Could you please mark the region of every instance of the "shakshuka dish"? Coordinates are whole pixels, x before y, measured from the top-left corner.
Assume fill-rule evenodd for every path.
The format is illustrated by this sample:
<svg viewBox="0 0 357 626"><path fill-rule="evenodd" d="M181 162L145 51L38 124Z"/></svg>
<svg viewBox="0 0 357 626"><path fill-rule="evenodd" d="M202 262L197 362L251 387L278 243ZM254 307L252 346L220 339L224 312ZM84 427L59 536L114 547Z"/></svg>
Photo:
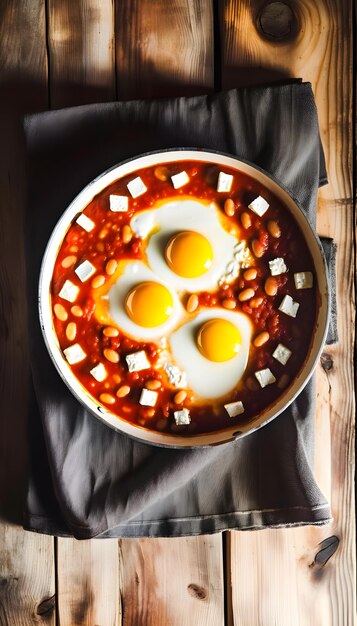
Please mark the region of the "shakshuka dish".
<svg viewBox="0 0 357 626"><path fill-rule="evenodd" d="M251 420L281 396L301 370L309 352L317 316L318 294L313 260L300 228L291 214L271 191L251 177L235 169L201 161L182 161L147 167L115 181L95 196L73 220L58 250L51 285L51 302L54 327L62 353L74 375L99 406L135 425L157 431L183 435L212 432Z"/></svg>

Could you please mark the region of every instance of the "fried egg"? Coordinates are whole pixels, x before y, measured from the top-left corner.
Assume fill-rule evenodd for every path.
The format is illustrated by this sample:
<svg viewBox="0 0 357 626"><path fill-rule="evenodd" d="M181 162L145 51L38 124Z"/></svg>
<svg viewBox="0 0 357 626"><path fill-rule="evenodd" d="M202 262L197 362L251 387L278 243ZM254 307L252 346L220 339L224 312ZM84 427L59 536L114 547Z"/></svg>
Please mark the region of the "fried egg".
<svg viewBox="0 0 357 626"><path fill-rule="evenodd" d="M105 295L101 294L101 304L97 299L96 308L96 317L102 323L113 323L130 337L140 340L157 340L171 332L177 325L184 313L183 308L176 293L163 281L148 268L143 262L134 260L120 263L109 290Z"/></svg>
<svg viewBox="0 0 357 626"><path fill-rule="evenodd" d="M188 385L197 397L210 400L223 397L235 387L242 377L248 361L252 327L249 318L240 312L228 311L217 307L201 310L195 317L171 334L168 341L176 365L186 372Z"/></svg>
<svg viewBox="0 0 357 626"><path fill-rule="evenodd" d="M220 278L224 274L227 267L234 257L234 248L237 243L237 237L227 231L223 224L226 218L219 214L219 208L213 203L205 203L196 199L186 198L177 198L160 203L159 207L155 209L142 211L134 216L131 221L131 227L138 237L148 240L146 251L148 266L161 278L178 291L196 292L206 290L211 291L216 289ZM233 229L233 225L227 221L227 228Z"/></svg>

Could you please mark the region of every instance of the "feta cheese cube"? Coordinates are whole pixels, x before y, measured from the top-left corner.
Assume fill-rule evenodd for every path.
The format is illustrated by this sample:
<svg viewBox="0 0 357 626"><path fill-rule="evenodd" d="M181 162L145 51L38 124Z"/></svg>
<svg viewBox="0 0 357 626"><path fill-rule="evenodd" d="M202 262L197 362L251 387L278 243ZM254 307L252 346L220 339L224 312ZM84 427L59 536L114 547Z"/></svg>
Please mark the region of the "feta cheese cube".
<svg viewBox="0 0 357 626"><path fill-rule="evenodd" d="M183 425L187 425L190 424L191 420L190 415L188 409L184 408L180 410L174 412L174 418L177 426Z"/></svg>
<svg viewBox="0 0 357 626"><path fill-rule="evenodd" d="M140 397L139 402L141 405L153 407L157 403L158 393L155 391L144 388L143 387Z"/></svg>
<svg viewBox="0 0 357 626"><path fill-rule="evenodd" d="M140 177L136 177L136 178L130 181L127 185L127 187L132 197L134 198L138 197L147 191L147 188Z"/></svg>
<svg viewBox="0 0 357 626"><path fill-rule="evenodd" d="M177 189L185 185L190 181L189 177L185 171L183 171L179 173L172 176L171 175L171 180L174 188Z"/></svg>
<svg viewBox="0 0 357 626"><path fill-rule="evenodd" d="M233 180L233 176L225 173L224 172L220 172L218 177L217 186L217 191L220 192L224 193L225 192L229 192L231 189L232 184Z"/></svg>
<svg viewBox="0 0 357 626"><path fill-rule="evenodd" d="M109 197L109 207L112 212L126 212L128 209L128 203L129 199L127 196L123 196L111 194Z"/></svg>
<svg viewBox="0 0 357 626"><path fill-rule="evenodd" d="M83 213L81 213L77 219L76 222L78 224L85 230L88 232L92 231L95 226L95 223Z"/></svg>
<svg viewBox="0 0 357 626"><path fill-rule="evenodd" d="M77 297L80 290L78 286L77 286L69 280L66 280L60 292L59 293L59 297L60 297L72 303L76 300Z"/></svg>
<svg viewBox="0 0 357 626"><path fill-rule="evenodd" d="M178 388L187 388L187 381L186 374L176 366L171 364L166 364L164 368L169 380L170 384Z"/></svg>
<svg viewBox="0 0 357 626"><path fill-rule="evenodd" d="M285 264L284 259L279 257L280 258L276 258L271 261L269 261L269 265L270 271L272 276L276 276L287 272L288 270L287 266Z"/></svg>
<svg viewBox="0 0 357 626"><path fill-rule="evenodd" d="M257 379L261 387L263 388L270 384L272 384L277 381L275 377L269 368L265 368L267 369L260 370L256 372L255 371L255 376Z"/></svg>
<svg viewBox="0 0 357 626"><path fill-rule="evenodd" d="M82 282L84 282L90 278L96 271L96 268L88 261L86 260L76 268L75 271L76 274L81 281Z"/></svg>
<svg viewBox="0 0 357 626"><path fill-rule="evenodd" d="M244 407L242 402L240 401L235 401L237 402L232 402L224 405L224 407L230 417L235 417L238 415L242 414L244 411Z"/></svg>
<svg viewBox="0 0 357 626"><path fill-rule="evenodd" d="M86 354L78 343L76 343L63 350L65 356L67 360L70 365L77 363L81 361L87 356Z"/></svg>
<svg viewBox="0 0 357 626"><path fill-rule="evenodd" d="M107 372L103 364L102 363L98 363L95 367L90 370L90 374L99 382L101 382L105 380L107 376Z"/></svg>
<svg viewBox="0 0 357 626"><path fill-rule="evenodd" d="M125 357L128 366L129 372L134 372L139 371L150 368L150 363L147 358L147 356L144 350L129 354Z"/></svg>
<svg viewBox="0 0 357 626"><path fill-rule="evenodd" d="M279 307L279 310L288 315L295 318L300 305L292 299L290 295L286 295L283 299Z"/></svg>
<svg viewBox="0 0 357 626"><path fill-rule="evenodd" d="M301 272L297 273L294 273L294 278L295 286L297 290L309 288L312 288L313 284L313 274L310 272Z"/></svg>
<svg viewBox="0 0 357 626"><path fill-rule="evenodd" d="M250 209L260 217L262 217L265 213L269 207L269 203L261 196L259 196L253 200L248 206L249 210Z"/></svg>
<svg viewBox="0 0 357 626"><path fill-rule="evenodd" d="M273 357L283 365L287 365L286 364L290 357L292 353L289 349L282 344L278 344L278 345L272 355Z"/></svg>

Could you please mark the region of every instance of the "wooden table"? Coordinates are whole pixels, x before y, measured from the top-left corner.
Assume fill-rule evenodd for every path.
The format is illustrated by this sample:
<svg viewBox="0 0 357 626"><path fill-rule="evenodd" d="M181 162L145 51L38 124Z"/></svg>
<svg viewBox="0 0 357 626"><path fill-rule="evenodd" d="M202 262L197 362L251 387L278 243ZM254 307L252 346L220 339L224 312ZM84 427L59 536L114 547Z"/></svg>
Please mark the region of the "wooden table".
<svg viewBox="0 0 357 626"><path fill-rule="evenodd" d="M347 0L288 0L284 3L257 0L34 0L0 0L0 163L0 304L1 364L0 461L0 625L125 626L222 626L348 626L355 623L354 496L354 397L352 364L354 343L354 212L352 192L352 3ZM330 181L319 196L318 233L331 236L338 242L337 284L339 344L326 348L318 368L318 408L316 418L316 477L332 503L333 521L327 526L253 532L238 532L178 539L131 539L78 542L25 532L13 521L19 518L26 452L25 430L29 373L27 352L25 278L22 226L24 206L23 164L19 154L19 113L97 101L202 93L222 88L298 75L313 84Z"/></svg>

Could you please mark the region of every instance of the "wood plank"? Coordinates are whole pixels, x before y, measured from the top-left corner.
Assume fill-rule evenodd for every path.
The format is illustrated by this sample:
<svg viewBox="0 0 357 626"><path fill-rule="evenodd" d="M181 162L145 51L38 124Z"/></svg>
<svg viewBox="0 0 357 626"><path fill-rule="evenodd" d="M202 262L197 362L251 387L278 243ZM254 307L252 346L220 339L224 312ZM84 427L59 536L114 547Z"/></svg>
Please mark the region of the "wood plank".
<svg viewBox="0 0 357 626"><path fill-rule="evenodd" d="M45 7L42 0L26 0L20 3L15 0L6 0L0 3L0 90L1 96L0 103L1 109L12 110L9 103L18 111L26 111L45 107L47 103L47 62L45 26Z"/></svg>
<svg viewBox="0 0 357 626"><path fill-rule="evenodd" d="M24 532L8 520L19 522L21 518L23 483L25 476L28 363L26 332L26 294L25 290L23 222L24 212L24 174L21 137L21 114L26 111L46 108L47 102L47 67L44 5L42 0L33 0L19 3L14 0L8 0L0 5L0 223L0 337L0 592L0 623L4 625L25 626L30 623L55 625L54 538Z"/></svg>
<svg viewBox="0 0 357 626"><path fill-rule="evenodd" d="M303 527L291 529L269 529L258 532L245 532L243 539L238 532L231 533L231 554L232 588L234 625L245 626L266 626L270 625L299 626L313 626L343 624L353 624L352 620L343 622L333 621L335 615L331 608L329 596L332 592L331 585L332 573L336 566L333 562L338 557L339 549L335 557L325 565L319 564L314 565L314 560L323 536L332 534L326 529L322 530L317 527Z"/></svg>
<svg viewBox="0 0 357 626"><path fill-rule="evenodd" d="M79 0L75 2L71 0L48 0L48 36L51 108L114 100L116 91L115 85L114 40L114 9L112 0Z"/></svg>
<svg viewBox="0 0 357 626"><path fill-rule="evenodd" d="M200 626L224 626L224 612L223 563L221 547L222 540L221 535L211 535L198 537L153 539L138 539L132 540L124 539L120 541L121 557L121 586L123 618L123 626L133 626L137 624L148 626L166 625L171 626L195 625Z"/></svg>
<svg viewBox="0 0 357 626"><path fill-rule="evenodd" d="M121 609L118 558L118 541L114 539L92 540L78 542L72 539L62 539L58 541L57 564L57 576L58 618L61 626L92 626L96 624L103 626L119 626L121 622Z"/></svg>
<svg viewBox="0 0 357 626"><path fill-rule="evenodd" d="M326 155L330 184L321 190L318 215L318 229L321 234L333 236L338 245L337 287L340 344L325 349L330 360L327 368L319 367L316 458L317 478L329 498L330 471L328 462L330 454L329 420L333 444L331 452L332 468L331 503L334 521L325 527L265 531L261 533L232 533L230 554L234 624L241 626L256 624L283 624L287 626L348 626L355 623L355 595L354 448L353 333L353 278L354 274L351 166L352 66L352 18L350 2L302 0L294 9L300 11L296 19L284 9L284 3L274 3L276 11L280 11L280 28L283 35L279 40L276 22L258 12L259 5L242 0L227 1L223 18L223 80L226 87L245 81L248 67L251 82L296 75L312 83L317 103L322 138ZM338 548L326 565L321 557L321 542L336 535L340 541ZM338 543L332 538L326 551L332 554Z"/></svg>
<svg viewBox="0 0 357 626"><path fill-rule="evenodd" d="M130 99L168 96L193 95L199 93L205 93L213 88L213 15L212 2L208 0L133 0L129 2L116 2L116 58L118 93L120 99Z"/></svg>
<svg viewBox="0 0 357 626"><path fill-rule="evenodd" d="M33 624L55 626L55 584L53 550L54 539L48 536L25 532L21 528L9 525L0 524L0 625L5 626L26 626Z"/></svg>
<svg viewBox="0 0 357 626"><path fill-rule="evenodd" d="M142 98L203 93L213 89L213 21L212 2L205 0L167 0L134 0L130 2L116 2L116 56L118 95L121 99ZM166 539L126 539L121 541L122 557L122 579L123 623L129 626L136 624L169 624L173 626L180 624L208 623L217 626L224 623L223 607L222 550L221 537L205 537Z"/></svg>
<svg viewBox="0 0 357 626"><path fill-rule="evenodd" d="M49 64L50 106L55 108L115 99L114 12L112 0L82 0L75 2L68 0L48 0L48 37L50 60ZM96 540L79 542L71 539L56 538L57 554L56 571L57 577L58 619L61 626L92 626L96 624L103 626L119 626L121 622L119 587L118 541L114 540Z"/></svg>

